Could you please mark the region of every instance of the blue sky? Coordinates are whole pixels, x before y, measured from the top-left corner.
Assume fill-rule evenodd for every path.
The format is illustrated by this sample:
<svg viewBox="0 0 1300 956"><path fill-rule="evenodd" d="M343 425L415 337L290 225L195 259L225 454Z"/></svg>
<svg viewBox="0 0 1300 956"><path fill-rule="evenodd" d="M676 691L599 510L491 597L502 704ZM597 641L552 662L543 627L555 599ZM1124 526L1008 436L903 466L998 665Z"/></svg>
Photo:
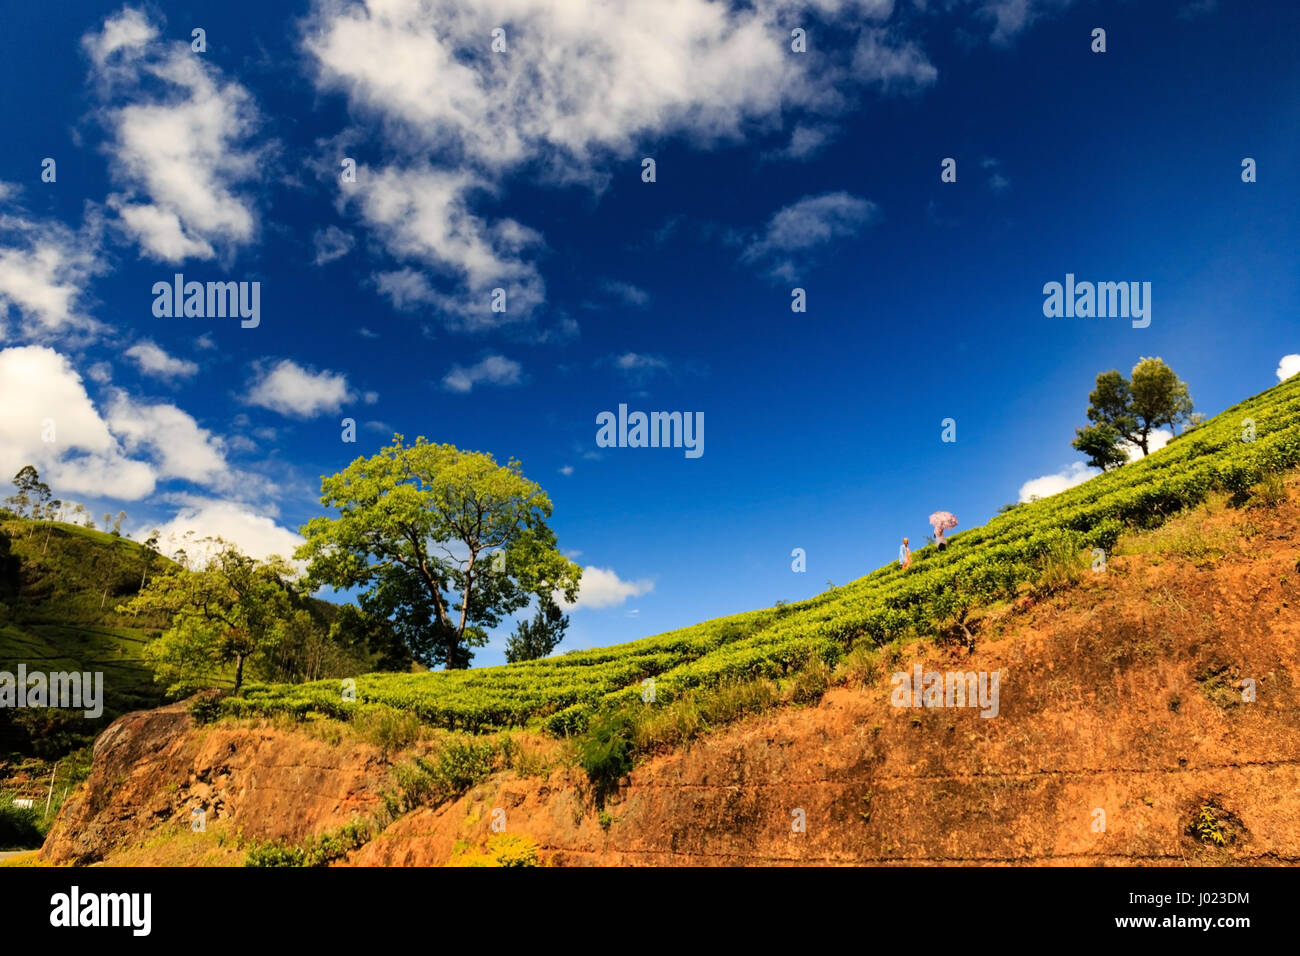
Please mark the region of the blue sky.
<svg viewBox="0 0 1300 956"><path fill-rule="evenodd" d="M589 571L565 647L605 645L817 592L891 561L903 534L922 541L929 512L943 508L976 526L1006 502L1087 476L1070 444L1096 373L1160 355L1188 382L1198 410L1211 415L1300 368L1297 153L1300 149L1300 8L1285 4L1039 0L764 0L743 4L508 0L60 5L57 17L36 3L8 11L0 65L0 123L0 471L35 462L60 497L128 516L125 528L229 535L257 554L290 548L298 526L319 512L319 478L402 433L518 459L553 498L559 544ZM1043 316L1043 286L1070 273L1082 280L1152 283L1151 323ZM704 413L704 451L596 447L596 414L628 408ZM261 283L260 321L154 316L152 286L180 272L189 280ZM474 663L501 662L502 634ZM941 442L941 420L956 419L957 442ZM940 182L945 157L957 160L957 182ZM340 441L345 417L357 421L357 443ZM791 571L791 549L806 550L807 572ZM356 160L356 182L341 182L341 159ZM807 312L791 312L793 288L806 290ZM489 310L494 288L506 289L506 312ZM791 29L806 30L807 52L792 51ZM1106 30L1106 52L1091 52L1093 28ZM1256 160L1257 182L1242 182L1244 157ZM642 181L643 158L654 158L656 182ZM506 50L491 51L493 28L503 28Z"/></svg>

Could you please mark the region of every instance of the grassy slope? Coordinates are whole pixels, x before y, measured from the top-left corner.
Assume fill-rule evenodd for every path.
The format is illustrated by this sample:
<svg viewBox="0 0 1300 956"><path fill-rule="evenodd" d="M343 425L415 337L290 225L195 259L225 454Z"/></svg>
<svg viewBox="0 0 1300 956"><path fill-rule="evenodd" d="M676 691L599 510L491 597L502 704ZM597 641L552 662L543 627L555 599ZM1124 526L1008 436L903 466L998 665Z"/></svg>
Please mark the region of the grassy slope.
<svg viewBox="0 0 1300 956"><path fill-rule="evenodd" d="M104 671L105 713L108 719L130 710L158 705L163 695L142 659L143 646L162 621L125 618L115 613L114 607L137 593L149 554L142 546L131 540L69 524L12 520L0 522L0 529L10 537L12 553L20 560L15 591L6 598L8 613L0 618L0 661L7 670L22 662L32 671ZM149 573L151 577L172 563L155 555Z"/></svg>
<svg viewBox="0 0 1300 956"><path fill-rule="evenodd" d="M1124 530L1152 528L1216 490L1245 496L1260 479L1300 464L1300 380L1298 376L1229 409L1170 443L1166 449L1044 500L1023 505L980 526L954 535L946 553L927 547L915 553L914 567L905 573L894 563L802 603L725 617L616 647L577 652L539 661L459 672L362 676L357 683L357 702L390 705L414 711L424 720L447 727L483 730L544 720L552 733L579 731L597 709L638 699L644 679L654 677L657 700L666 701L686 690L732 678L786 675L814 657L833 662L858 640L879 644L896 638L977 632L982 610L1040 581L1055 561L1075 559L1097 547L1109 550ZM345 718L358 705L342 701L338 682L324 681L315 684L252 686L245 698L224 702L230 714L321 712ZM1243 419L1254 419L1257 440L1242 442Z"/></svg>

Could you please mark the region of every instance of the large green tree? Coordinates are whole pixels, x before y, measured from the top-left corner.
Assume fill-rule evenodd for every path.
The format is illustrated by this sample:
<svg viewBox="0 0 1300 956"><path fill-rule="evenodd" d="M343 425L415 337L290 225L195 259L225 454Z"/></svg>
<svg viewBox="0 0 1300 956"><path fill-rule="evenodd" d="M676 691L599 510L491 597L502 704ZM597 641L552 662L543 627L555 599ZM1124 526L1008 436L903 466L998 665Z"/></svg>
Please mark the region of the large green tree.
<svg viewBox="0 0 1300 956"><path fill-rule="evenodd" d="M582 569L558 552L555 534L546 523L553 504L540 486L525 477L516 459L500 466L491 455L428 442L421 436L410 446L399 433L392 443L370 458L358 458L339 474L322 478L322 504L338 510L338 517L320 516L300 529L306 540L295 556L308 562L311 583L362 590L360 601L364 610L390 618L416 658L429 666L468 667L473 648L487 643L487 629L530 602L560 592L570 603L576 599Z"/></svg>
<svg viewBox="0 0 1300 956"><path fill-rule="evenodd" d="M157 576L128 603L118 608L119 613L154 612L168 615L171 625L145 647L145 658L154 667L156 680L169 682L169 692L177 693L215 684L223 669L233 663L235 694L241 689L247 662L271 658L283 639L305 626L302 612L293 599L291 566L276 555L262 562L242 553L235 545L216 539L216 550L200 571L177 566Z"/></svg>
<svg viewBox="0 0 1300 956"><path fill-rule="evenodd" d="M1159 358L1143 357L1133 368L1129 380L1116 370L1099 373L1094 390L1090 393L1087 417L1091 424L1077 430L1072 446L1089 456L1089 463L1104 470L1124 463L1128 458L1120 444L1126 442L1141 449L1144 456L1149 453L1150 434L1156 429L1166 425L1173 427L1190 416L1193 406L1187 385L1179 379L1170 367Z"/></svg>

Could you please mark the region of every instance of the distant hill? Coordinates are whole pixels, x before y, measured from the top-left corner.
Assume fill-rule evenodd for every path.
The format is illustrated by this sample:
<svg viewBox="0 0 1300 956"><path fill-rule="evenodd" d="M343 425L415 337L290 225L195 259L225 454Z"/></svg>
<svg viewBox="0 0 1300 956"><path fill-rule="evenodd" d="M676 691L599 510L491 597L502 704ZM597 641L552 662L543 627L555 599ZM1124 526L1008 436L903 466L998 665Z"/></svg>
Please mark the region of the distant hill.
<svg viewBox="0 0 1300 956"><path fill-rule="evenodd" d="M130 711L156 707L166 702L163 684L157 683L143 656L144 646L170 623L163 616L117 614L116 609L137 594L146 581L176 568L175 562L127 538L71 524L23 519L0 511L0 670L15 672L21 662L29 672L104 672L104 713L92 721L75 713L44 708L19 711L0 708L0 754L31 754L52 759L89 742L115 718ZM383 666L382 655L361 642L335 647L324 673L357 673ZM310 597L301 599L322 635L329 633L339 606ZM213 687L233 687L232 672L210 675Z"/></svg>
<svg viewBox="0 0 1300 956"><path fill-rule="evenodd" d="M141 658L145 642L167 624L162 620L123 617L115 612L116 605L137 593L143 580L175 566L173 562L128 539L70 524L11 518L0 522L0 669L15 671L20 662L30 671L102 671L104 675L104 715L94 723L102 730L115 717L132 710L157 706L165 697ZM45 725L45 740L32 740L33 723L13 720L13 713L0 709L0 752L29 752L32 748L52 754L75 741L62 739L70 735L79 740L96 731L83 720L59 721L61 731Z"/></svg>

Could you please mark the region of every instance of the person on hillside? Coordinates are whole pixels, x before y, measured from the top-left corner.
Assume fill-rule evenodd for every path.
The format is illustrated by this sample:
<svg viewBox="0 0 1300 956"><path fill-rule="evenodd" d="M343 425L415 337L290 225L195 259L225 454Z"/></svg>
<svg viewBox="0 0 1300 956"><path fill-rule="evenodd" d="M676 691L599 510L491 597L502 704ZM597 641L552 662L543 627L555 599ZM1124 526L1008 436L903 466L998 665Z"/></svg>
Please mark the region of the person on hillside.
<svg viewBox="0 0 1300 956"><path fill-rule="evenodd" d="M909 546L909 539L905 536L900 547L899 558L900 564L905 571L911 564L911 552Z"/></svg>
<svg viewBox="0 0 1300 956"><path fill-rule="evenodd" d="M929 521L935 532L935 542L939 551L945 550L948 544L944 536L945 531L958 526L958 520L951 512L939 511L930 516Z"/></svg>

